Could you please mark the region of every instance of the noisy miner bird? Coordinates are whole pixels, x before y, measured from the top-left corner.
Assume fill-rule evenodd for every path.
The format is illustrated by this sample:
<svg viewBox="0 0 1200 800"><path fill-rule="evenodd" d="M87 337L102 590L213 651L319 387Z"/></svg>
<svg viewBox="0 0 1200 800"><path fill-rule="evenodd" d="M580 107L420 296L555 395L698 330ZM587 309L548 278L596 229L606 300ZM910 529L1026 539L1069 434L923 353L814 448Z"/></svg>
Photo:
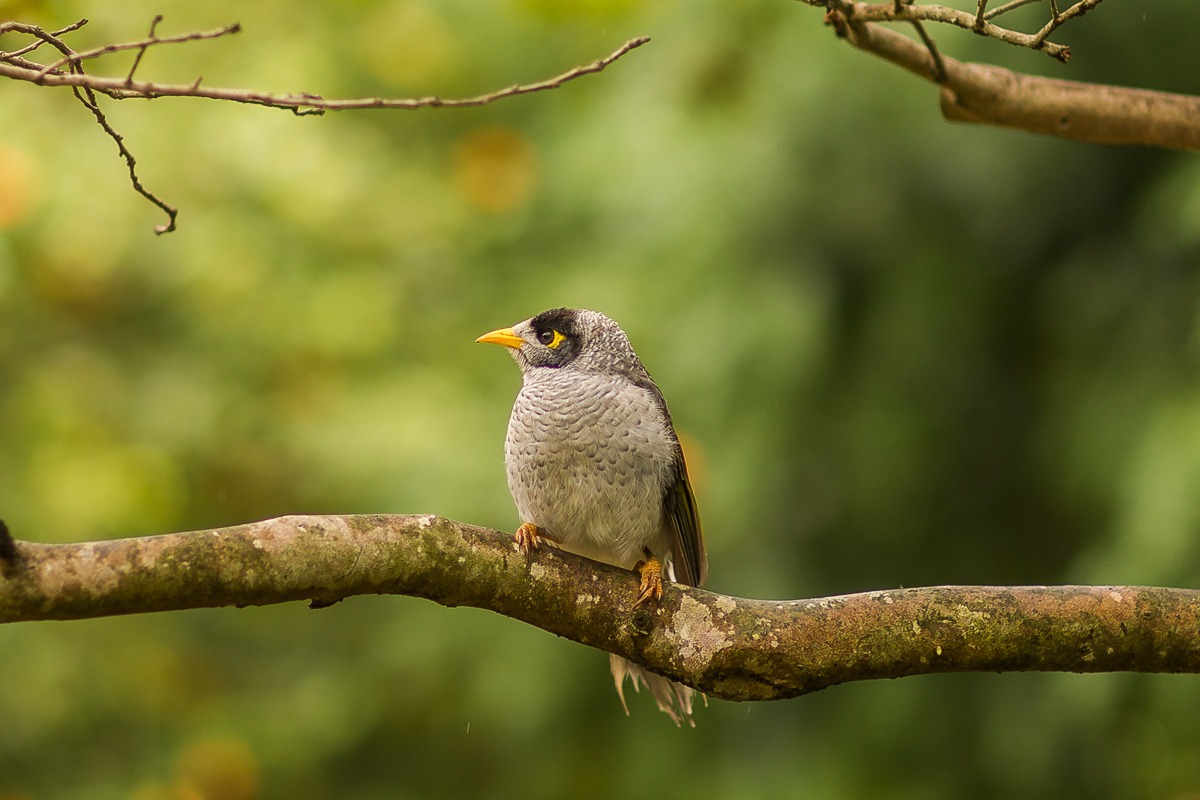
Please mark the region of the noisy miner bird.
<svg viewBox="0 0 1200 800"><path fill-rule="evenodd" d="M512 410L505 445L508 484L522 522L514 538L524 552L536 549L543 538L571 552L641 573L639 605L662 597L663 563L670 578L691 586L703 586L707 575L707 559L701 526L682 451L662 394L635 353L622 329L609 318L595 311L558 308L480 337L476 341L506 346L522 372L523 383ZM611 655L611 669L624 710L624 677L631 676L635 690L644 681L660 708L679 724L682 717L692 725L692 689L649 672L619 656Z"/></svg>

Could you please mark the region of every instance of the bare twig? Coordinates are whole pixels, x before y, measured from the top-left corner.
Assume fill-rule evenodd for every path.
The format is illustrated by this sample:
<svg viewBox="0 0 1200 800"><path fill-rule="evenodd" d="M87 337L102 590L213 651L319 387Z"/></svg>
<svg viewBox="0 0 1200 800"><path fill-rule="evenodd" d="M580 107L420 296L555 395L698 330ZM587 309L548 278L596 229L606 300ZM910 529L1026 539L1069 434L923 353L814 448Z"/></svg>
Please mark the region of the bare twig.
<svg viewBox="0 0 1200 800"><path fill-rule="evenodd" d="M999 26L989 21L1007 11L1034 0L1020 0L984 14L984 4L980 3L975 13L939 5L902 5L886 2L877 3L851 2L847 0L802 0L810 5L820 6L842 14L848 22L857 23L878 22L935 22L948 24L1014 45L1043 51L1060 61L1065 62L1071 57L1069 47L1048 41L1047 37L1065 22L1077 16L1081 16L1099 4L1103 0L1082 0L1061 14L1054 14L1050 22L1035 34L1023 33Z"/></svg>
<svg viewBox="0 0 1200 800"><path fill-rule="evenodd" d="M178 210L143 187L136 173L136 160L124 143L123 137L110 125L96 101L95 93L99 92L115 99L150 98L169 96L196 97L254 104L288 109L299 115L323 113L327 110L346 110L364 108L414 109L428 107L444 108L482 106L507 97L553 89L584 75L600 72L630 51L648 42L648 36L628 41L610 55L543 81L515 85L477 96L459 99L425 98L368 98L331 100L309 93L279 95L238 89L201 88L201 77L186 85L161 85L148 81L135 81L134 75L147 49L153 46L216 38L240 32L240 24L166 37L156 36L156 29L163 16L157 15L151 25L148 37L137 41L110 44L77 53L61 39L62 35L78 29L87 23L86 18L55 32L47 32L38 26L12 21L0 22L0 33L16 32L34 37L36 41L18 50L0 53L0 76L47 86L69 86L105 131L116 143L127 164L134 189L168 214L169 224L154 229L160 234L175 230ZM104 55L125 50L139 51L125 78L102 77L86 74L81 62ZM48 43L62 56L51 63L41 64L22 57Z"/></svg>
<svg viewBox="0 0 1200 800"><path fill-rule="evenodd" d="M136 172L136 159L125 145L124 139L110 124L100 108L93 90L86 83L72 86L74 95L93 115L97 122L117 145L119 152L126 161L132 185L137 192L168 214L168 225L155 226L157 236L175 230L178 210L161 199L142 184ZM13 22L0 23L0 33L15 30L35 36L38 40L35 44L48 43L66 55L58 63L67 65L71 75L86 77L79 56L60 38L59 33L76 30L88 22L84 19L59 31L47 33L36 26L31 26ZM0 53L0 62L6 61L21 68L31 63L15 54ZM151 25L151 36L161 18L160 14ZM134 64L134 70L141 57L140 53ZM36 74L41 75L46 71L42 67ZM29 52L29 47L17 52ZM55 73L62 74L56 67Z"/></svg>
<svg viewBox="0 0 1200 800"><path fill-rule="evenodd" d="M131 84L135 73L146 51L150 45L149 42L138 49L138 52L131 67L126 79L126 85ZM149 34L149 39L154 40L156 27L163 19L163 14L157 14L151 24Z"/></svg>
<svg viewBox="0 0 1200 800"><path fill-rule="evenodd" d="M1118 586L1006 587L948 586L880 591L810 600L768 601L742 599L673 584L655 609L636 608L637 574L545 547L527 559L515 548L511 535L431 516L293 516L229 528L133 539L50 546L17 541L11 569L0 581L0 622L76 619L189 608L260 605L308 599L317 608L360 593L413 595L446 605L487 608L570 639L620 655L719 698L737 701L791 698L844 682L936 673L988 671L1153 672L1200 672L1200 591Z"/></svg>
<svg viewBox="0 0 1200 800"><path fill-rule="evenodd" d="M916 30L926 47L930 55L934 65L934 69L932 75L933 80L939 84L945 83L947 79L947 74L945 64L936 44L932 38L927 32L921 22L913 19L912 24Z"/></svg>
<svg viewBox="0 0 1200 800"><path fill-rule="evenodd" d="M1077 140L1108 144L1135 144L1200 151L1200 98L1189 96L1028 76L985 64L965 63L943 56L947 79L941 86L941 111L947 120L1001 126ZM928 80L937 67L927 48L907 37L876 24L842 23L846 38L854 47L871 52Z"/></svg>
<svg viewBox="0 0 1200 800"><path fill-rule="evenodd" d="M79 62L96 58L108 54L128 50L139 50L143 52L149 47L156 45L179 43L217 38L238 33L242 30L239 23L208 31L200 31L168 37L155 37L152 32L163 16L158 15L152 25L150 36L139 41L111 44L72 54L45 66L39 74L38 78L62 68L68 61Z"/></svg>
<svg viewBox="0 0 1200 800"><path fill-rule="evenodd" d="M128 84L125 78L113 78L74 73L50 72L43 75L8 61L0 54L0 76L52 86L86 86L116 99L173 97L194 97L245 103L288 109L315 109L335 111L371 108L387 108L412 110L429 107L456 108L486 105L501 99L557 88L581 76L600 72L630 51L647 43L650 37L638 37L627 42L608 56L574 68L552 78L533 83L512 85L502 89L472 97L447 99L434 96L418 98L381 98L327 99L311 93L283 94L262 93L250 90L200 87L199 82L179 85L157 84L147 81L134 81ZM121 49L134 49L122 45Z"/></svg>
<svg viewBox="0 0 1200 800"><path fill-rule="evenodd" d="M57 33L46 32L38 26L12 21L0 22L0 34L11 32L23 33L34 37L40 41L37 46L44 42L50 44L66 56L73 55L73 50L60 39ZM13 53L7 53L0 51L0 62L8 60L12 57L36 48L29 46ZM81 20L81 22L64 30L72 30L82 26L88 20Z"/></svg>
<svg viewBox="0 0 1200 800"><path fill-rule="evenodd" d="M144 187L136 172L136 159L125 145L123 136L112 127L100 108L91 89L86 87L74 89L75 95L80 101L93 115L97 122L117 145L120 153L126 162L132 185L136 191L168 215L168 224L155 226L156 235L172 232L176 229L178 210Z"/></svg>
<svg viewBox="0 0 1200 800"><path fill-rule="evenodd" d="M40 39L16 51L5 54L9 58L16 56L22 56L39 48L47 42ZM50 35L56 37L60 37L65 34L80 29L90 21L85 18L79 21L57 31L53 31ZM0 33L6 32L5 24L0 24Z"/></svg>
<svg viewBox="0 0 1200 800"><path fill-rule="evenodd" d="M983 18L988 21L1018 8L1035 3L1041 2L1041 0L1012 0L1012 1L986 13Z"/></svg>
<svg viewBox="0 0 1200 800"><path fill-rule="evenodd" d="M1084 15L1097 6L1103 0L1082 0L1069 8L1063 13L1059 14L1055 0L1051 0L1052 18L1035 36L1035 40L1039 43L1044 42L1047 37L1064 23L1072 18Z"/></svg>

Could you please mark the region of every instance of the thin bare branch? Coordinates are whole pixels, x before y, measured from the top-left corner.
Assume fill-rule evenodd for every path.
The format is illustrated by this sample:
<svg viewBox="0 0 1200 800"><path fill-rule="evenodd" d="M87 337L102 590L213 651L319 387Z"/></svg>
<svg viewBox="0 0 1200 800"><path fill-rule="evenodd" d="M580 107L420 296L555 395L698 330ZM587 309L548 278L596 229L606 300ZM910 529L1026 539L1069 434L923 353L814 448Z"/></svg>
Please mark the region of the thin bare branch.
<svg viewBox="0 0 1200 800"><path fill-rule="evenodd" d="M126 79L127 86L132 83L133 77L146 51L150 45L150 42L140 47L131 67ZM155 39L155 31L157 26L163 19L163 14L157 14L151 24L149 32L149 37L151 40Z"/></svg>
<svg viewBox="0 0 1200 800"><path fill-rule="evenodd" d="M581 643L618 654L716 697L735 701L783 699L846 682L946 672L1066 671L1073 672L1200 672L1200 591L1137 587L937 587L891 590L808 600L766 601L743 599L672 584L657 608L635 608L639 582L635 573L545 547L527 559L516 549L511 535L431 516L294 516L228 528L142 538L63 545L15 543L15 556L0 564L0 621L79 619L190 608L259 605L305 600L320 608L361 593L421 596L444 605L489 609Z"/></svg>
<svg viewBox="0 0 1200 800"><path fill-rule="evenodd" d="M102 128L116 143L127 164L134 189L168 214L169 224L155 227L157 235L175 230L178 210L145 188L136 174L136 160L124 143L123 137L108 123L96 100L95 93L102 93L114 99L151 98L170 96L198 97L289 109L299 115L323 113L327 110L346 110L364 108L416 109L426 107L468 107L485 105L507 97L553 89L584 75L600 72L630 51L648 42L649 37L639 37L627 42L608 56L536 83L514 85L481 95L462 99L422 98L371 98L328 100L310 93L280 95L238 89L202 88L200 77L188 85L161 85L148 81L135 81L134 76L146 51L152 46L216 38L240 32L240 24L166 37L156 36L156 29L163 16L157 15L151 25L148 37L137 41L111 44L79 52L74 51L60 37L83 26L86 19L51 33L37 26L13 21L0 22L0 34L14 32L32 36L37 41L18 50L0 53L0 76L46 86L69 86L94 116ZM125 50L139 51L124 79L89 75L83 70L83 61ZM60 59L47 64L38 63L22 57L44 44L51 44L61 55Z"/></svg>
<svg viewBox="0 0 1200 800"><path fill-rule="evenodd" d="M1063 13L1058 12L1055 0L1051 0L1052 18L1034 37L1037 42L1044 42L1047 37L1063 24L1073 18L1082 16L1097 6L1103 0L1082 0L1069 8Z"/></svg>
<svg viewBox="0 0 1200 800"><path fill-rule="evenodd" d="M1015 0L990 12L986 11L986 0L980 0L974 13L935 4L914 5L891 2L870 3L845 0L802 0L810 5L824 7L832 13L841 14L849 23L890 22L935 22L948 24L1014 45L1043 51L1063 63L1070 59L1069 47L1048 41L1048 36L1065 22L1075 17L1081 16L1099 4L1103 0L1083 0L1059 15L1054 5L1051 21L1036 33L1024 33L999 26L989 21L1004 13L1037 0Z"/></svg>
<svg viewBox="0 0 1200 800"><path fill-rule="evenodd" d="M217 38L238 33L242 30L238 22L228 26L208 31L199 31L168 37L157 37L152 34L147 38L137 41L111 44L71 54L45 66L39 74L39 78L60 69L69 62L80 62L115 52L135 49L143 51L149 47L162 44L169 44ZM152 26L152 30L163 17L159 14Z"/></svg>
<svg viewBox="0 0 1200 800"><path fill-rule="evenodd" d="M97 103L94 93L87 87L74 89L75 95L80 101L93 115L97 122L117 145L120 153L126 162L132 185L136 191L168 215L168 224L154 227L156 235L174 232L179 209L166 202L144 187L136 172L136 159L125 145L123 136L112 127Z"/></svg>
<svg viewBox="0 0 1200 800"><path fill-rule="evenodd" d="M0 67L7 63L28 70L36 72L40 70L43 65L39 63L27 60L15 53L23 51L17 51L13 53L0 54ZM38 45L46 43L43 41L39 40Z"/></svg>
<svg viewBox="0 0 1200 800"><path fill-rule="evenodd" d="M528 84L519 84L472 97L448 99L434 96L418 98L381 98L327 99L315 94L271 94L250 90L200 87L199 82L180 85L157 84L147 81L133 81L127 84L125 78L114 78L72 73L54 72L43 74L0 59L0 76L51 86L85 86L117 99L171 97L194 97L237 102L289 109L316 109L333 111L372 108L387 108L413 110L421 108L457 108L487 105L500 99L557 88L579 77L600 72L632 50L648 42L650 37L638 37L627 42L609 55L585 65L576 67L552 78Z"/></svg>
<svg viewBox="0 0 1200 800"><path fill-rule="evenodd" d="M154 227L157 235L175 230L178 210L144 187L136 173L136 159L126 146L123 137L110 124L100 108L92 88L86 82L72 85L73 94L93 115L100 127L113 139L126 162L132 185L137 192L168 214L168 224ZM0 23L0 33L15 31L35 36L40 42L50 44L65 55L58 63L68 67L70 76L81 78L91 77L84 73L80 57L59 37L59 33L77 30L88 21L84 19L59 31L48 33L38 27L14 22ZM6 62L21 70L29 61L12 53L0 53L0 68L4 67ZM160 14L151 25L151 35L161 18ZM46 71L44 67L33 74L40 75ZM35 76L32 82L40 82ZM63 74L56 68L56 73Z"/></svg>
<svg viewBox="0 0 1200 800"><path fill-rule="evenodd" d="M21 56L40 48L47 41L40 39L16 51L0 55L0 57L6 57ZM60 37L65 34L72 32L81 28L90 21L85 18L57 31L50 32L52 37ZM4 26L0 24L0 33L5 32Z"/></svg>
<svg viewBox="0 0 1200 800"><path fill-rule="evenodd" d="M66 56L72 55L74 51L60 39L56 33L47 32L38 26L12 21L0 22L0 34L11 32L23 33L34 37L44 43L50 44ZM8 60L12 56L23 52L27 52L29 48L11 53L0 52L0 61Z"/></svg>
<svg viewBox="0 0 1200 800"><path fill-rule="evenodd" d="M851 22L911 22L915 20L949 24L1015 45L1043 51L1060 61L1067 61L1069 57L1069 48L1048 41L1040 34L1027 34L1001 27L985 20L980 27L976 26L977 16L961 10L938 5L918 5L904 6L898 14L889 3L852 3Z"/></svg>
<svg viewBox="0 0 1200 800"><path fill-rule="evenodd" d="M947 120L1000 126L1082 141L1110 144L1134 144L1200 151L1200 101L1198 97L1028 76L985 64L965 63L943 56L947 79L941 86L941 111ZM937 67L926 46L877 24L843 21L840 29L852 45L898 65L927 80Z"/></svg>
<svg viewBox="0 0 1200 800"><path fill-rule="evenodd" d="M936 44L932 38L927 32L921 22L913 19L912 24L916 30L926 47L930 55L934 65L934 69L932 73L932 79L939 84L945 83L947 79L947 74L945 64Z"/></svg>
<svg viewBox="0 0 1200 800"><path fill-rule="evenodd" d="M1012 0L1012 1L986 13L983 19L990 20L1000 16L1018 8L1035 3L1041 2L1043 0Z"/></svg>

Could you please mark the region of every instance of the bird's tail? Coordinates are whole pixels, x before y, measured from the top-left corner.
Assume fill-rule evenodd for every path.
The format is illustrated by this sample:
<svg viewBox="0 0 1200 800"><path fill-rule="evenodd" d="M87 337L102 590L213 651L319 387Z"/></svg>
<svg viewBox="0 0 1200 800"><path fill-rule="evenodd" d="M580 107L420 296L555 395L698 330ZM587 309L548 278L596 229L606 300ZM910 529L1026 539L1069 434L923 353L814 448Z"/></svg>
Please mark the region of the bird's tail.
<svg viewBox="0 0 1200 800"><path fill-rule="evenodd" d="M640 666L616 655L610 655L611 668L618 694L627 715L629 714L623 692L623 684L627 676L631 678L635 691L640 691L639 683L645 683L661 711L666 712L679 727L681 720L686 720L691 727L696 727L692 715L692 702L695 692L689 687L645 670Z"/></svg>

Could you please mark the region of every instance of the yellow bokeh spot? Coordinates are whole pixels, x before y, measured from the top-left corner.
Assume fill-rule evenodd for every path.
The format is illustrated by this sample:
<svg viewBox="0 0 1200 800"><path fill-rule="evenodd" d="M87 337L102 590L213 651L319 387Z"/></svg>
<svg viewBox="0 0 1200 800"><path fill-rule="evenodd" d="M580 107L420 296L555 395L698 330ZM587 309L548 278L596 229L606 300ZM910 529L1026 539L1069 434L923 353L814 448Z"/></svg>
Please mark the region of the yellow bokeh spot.
<svg viewBox="0 0 1200 800"><path fill-rule="evenodd" d="M522 204L527 200L535 183L536 171L536 159L533 147L519 132L505 127L489 127L473 131L463 136L456 145L453 158L453 178L455 185L470 205L483 210L497 212L509 210Z"/></svg>
<svg viewBox="0 0 1200 800"><path fill-rule="evenodd" d="M26 218L35 203L37 186L35 165L32 156L26 151L8 144L0 143L0 230L11 228Z"/></svg>
<svg viewBox="0 0 1200 800"><path fill-rule="evenodd" d="M177 766L180 785L192 789L198 797L204 800L251 800L258 794L260 781L258 763L248 746L241 740L229 737L213 737L198 740L187 747L180 755Z"/></svg>
<svg viewBox="0 0 1200 800"><path fill-rule="evenodd" d="M410 0L401 0L382 7L369 17L364 25L365 60L377 78L393 86L431 92L433 84L445 80L457 66L459 49L450 28L439 15L423 3Z"/></svg>
<svg viewBox="0 0 1200 800"><path fill-rule="evenodd" d="M47 258L37 258L29 267L34 289L40 297L48 302L82 316L89 316L104 308L110 300L112 269L107 269L112 263L105 260L62 262Z"/></svg>

